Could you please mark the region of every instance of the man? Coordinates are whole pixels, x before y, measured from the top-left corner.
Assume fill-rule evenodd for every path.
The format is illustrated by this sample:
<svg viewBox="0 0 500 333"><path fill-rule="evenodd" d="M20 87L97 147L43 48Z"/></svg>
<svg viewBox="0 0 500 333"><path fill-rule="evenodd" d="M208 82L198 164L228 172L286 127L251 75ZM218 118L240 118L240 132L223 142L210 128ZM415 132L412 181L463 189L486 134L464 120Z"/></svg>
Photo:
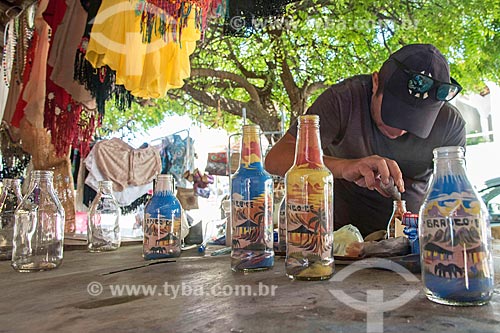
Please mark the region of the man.
<svg viewBox="0 0 500 333"><path fill-rule="evenodd" d="M393 209L392 198L380 187L389 184L391 177L406 202L407 210L417 213L423 201L426 187L433 170L433 149L442 146L465 146L465 123L457 109L447 102L458 94L462 88L450 76L448 63L438 49L428 44L411 44L403 47L391 55L378 72L368 75L355 76L333 86L323 92L308 110L308 114L320 115L320 133L325 165L331 170L335 178L334 190L335 216L335 229L347 224L356 225L364 236L376 230L385 230ZM271 174L284 175L293 164L297 132L296 121L281 139L272 147L265 159L266 168Z"/></svg>

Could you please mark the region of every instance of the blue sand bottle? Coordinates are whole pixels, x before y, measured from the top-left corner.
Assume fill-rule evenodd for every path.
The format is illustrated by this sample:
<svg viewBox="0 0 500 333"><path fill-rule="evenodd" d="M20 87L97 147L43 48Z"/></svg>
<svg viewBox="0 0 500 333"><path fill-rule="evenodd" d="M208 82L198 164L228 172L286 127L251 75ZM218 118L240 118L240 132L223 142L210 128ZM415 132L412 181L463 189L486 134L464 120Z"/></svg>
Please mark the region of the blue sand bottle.
<svg viewBox="0 0 500 333"><path fill-rule="evenodd" d="M158 176L153 195L145 208L145 215L143 229L144 233L143 248L143 256L145 260L176 257L179 257L181 253L181 206L178 200L173 193L174 184L172 175L159 174Z"/></svg>
<svg viewBox="0 0 500 333"><path fill-rule="evenodd" d="M486 304L492 296L494 285L494 277L491 245L491 234L489 217L486 207L467 177L465 167L464 148L457 146L434 148L434 168L432 180L419 214L419 229L420 255L422 271L422 280L427 298L441 304L460 306Z"/></svg>
<svg viewBox="0 0 500 333"><path fill-rule="evenodd" d="M232 270L241 272L266 270L274 266L273 236L273 180L270 174L263 168L259 127L255 125L244 125L243 128L240 161L239 168L231 179L231 207L232 241L231 266Z"/></svg>

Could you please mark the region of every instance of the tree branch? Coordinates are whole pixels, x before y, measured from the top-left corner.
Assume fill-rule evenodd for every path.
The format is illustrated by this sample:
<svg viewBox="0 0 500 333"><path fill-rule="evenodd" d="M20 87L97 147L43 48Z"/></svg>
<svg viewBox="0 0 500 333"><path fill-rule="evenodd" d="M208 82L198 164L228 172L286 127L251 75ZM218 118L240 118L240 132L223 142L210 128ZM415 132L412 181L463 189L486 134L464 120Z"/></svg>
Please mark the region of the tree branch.
<svg viewBox="0 0 500 333"><path fill-rule="evenodd" d="M319 82L314 82L310 84L306 87L305 92L304 94L306 98L315 92L319 90L325 89L329 87L329 85L325 84L324 81L317 81Z"/></svg>
<svg viewBox="0 0 500 333"><path fill-rule="evenodd" d="M259 104L260 104L260 97L256 88L243 77L239 75L226 71L215 70L206 68L192 68L191 71L191 76L196 77L215 77L221 79L229 80L234 82L238 84L246 90L250 96L250 99Z"/></svg>
<svg viewBox="0 0 500 333"><path fill-rule="evenodd" d="M294 11L303 11L313 7L325 7L329 5L335 4L336 1L332 0L319 0L315 1L309 0L304 0L297 3L292 4L291 7Z"/></svg>
<svg viewBox="0 0 500 333"><path fill-rule="evenodd" d="M276 63L281 65L281 71L280 75L282 82L289 97L292 105L298 102L300 98L299 95L300 91L296 84L290 68L286 59L285 55L281 54L275 54ZM282 44L280 39L283 31L275 30L269 33L269 34L274 37L276 43Z"/></svg>
<svg viewBox="0 0 500 333"><path fill-rule="evenodd" d="M292 104L299 99L299 90L295 82L289 66L286 59L283 57L281 60L281 73L280 75L286 91L289 96L291 101L292 101Z"/></svg>
<svg viewBox="0 0 500 333"><path fill-rule="evenodd" d="M244 66L239 60L234 53L234 51L231 43L229 39L226 39L225 41L229 50L229 54L228 58L234 62L236 66L240 71L246 78L252 78L261 79L265 80L265 75L260 75L254 72L247 70Z"/></svg>
<svg viewBox="0 0 500 333"><path fill-rule="evenodd" d="M261 126L264 131L275 130L280 119L276 117L270 117L268 112L254 101L243 102L228 98L218 95L214 95L203 90L196 89L189 84L185 84L182 89L182 90L186 92L195 100L209 107L218 108L218 102L220 102L220 108L233 115L242 116L242 109L245 108L247 119Z"/></svg>
<svg viewBox="0 0 500 333"><path fill-rule="evenodd" d="M227 98L222 96L214 95L205 91L195 89L192 85L185 83L182 89L188 93L191 97L205 105L215 108L219 107L218 106L218 102L220 101L220 107L230 113L236 115L241 115L241 110L245 107L247 103L242 102L232 99Z"/></svg>

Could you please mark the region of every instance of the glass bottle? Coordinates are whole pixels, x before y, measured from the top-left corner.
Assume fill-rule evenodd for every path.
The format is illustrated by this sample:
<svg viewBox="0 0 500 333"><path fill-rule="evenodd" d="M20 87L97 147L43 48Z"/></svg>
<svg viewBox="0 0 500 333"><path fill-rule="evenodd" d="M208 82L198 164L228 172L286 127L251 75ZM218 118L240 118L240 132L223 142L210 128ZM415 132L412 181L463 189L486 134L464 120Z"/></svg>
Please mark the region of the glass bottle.
<svg viewBox="0 0 500 333"><path fill-rule="evenodd" d="M278 207L278 241L275 252L275 255L280 256L286 256L286 212L285 197L283 196Z"/></svg>
<svg viewBox="0 0 500 333"><path fill-rule="evenodd" d="M284 178L276 176L272 176L274 181L273 192L274 190L273 201L273 231L274 229L273 238L273 249L276 256L286 256L285 249L286 245L284 242L286 238L286 235L284 236L280 234L280 218L282 212L281 207L284 206ZM280 242L282 246L280 248ZM284 228L286 229L286 225Z"/></svg>
<svg viewBox="0 0 500 333"><path fill-rule="evenodd" d="M287 240L286 253L286 273L288 277L300 280L323 280L331 278L334 271L333 242L333 176L330 170L324 165L319 132L319 117L315 115L304 115L299 117L297 138L294 164L285 175L286 199Z"/></svg>
<svg viewBox="0 0 500 333"><path fill-rule="evenodd" d="M174 183L173 176L169 174L160 174L157 177L153 195L145 208L145 214L143 232L144 236L143 243L143 256L145 260L175 257L179 257L181 253L181 206L178 200L174 194Z"/></svg>
<svg viewBox="0 0 500 333"><path fill-rule="evenodd" d="M492 296L494 284L494 277L491 247L491 236L489 216L486 207L467 177L465 166L464 147L441 147L434 149L434 168L432 180L419 214L419 231L422 280L427 298L438 303L450 305L481 305L487 303Z"/></svg>
<svg viewBox="0 0 500 333"><path fill-rule="evenodd" d="M12 258L12 267L16 270L22 272L40 271L47 270L59 267L63 259L64 226L65 220L65 212L57 196L53 187L53 172L45 170L35 170L31 172L31 179L29 189L14 214L15 218L14 234Z"/></svg>
<svg viewBox="0 0 500 333"><path fill-rule="evenodd" d="M274 266L273 236L273 180L270 174L263 168L259 127L255 125L244 125L243 129L239 168L231 178L231 212L232 236L231 267L233 271L248 271L265 270Z"/></svg>
<svg viewBox="0 0 500 333"><path fill-rule="evenodd" d="M406 200L393 200L393 211L387 226L387 238L393 238L405 235L403 232L404 227L402 225L403 215L406 211Z"/></svg>
<svg viewBox="0 0 500 333"><path fill-rule="evenodd" d="M3 186L0 198L0 260L10 260L12 256L12 248L14 225L15 220L14 215L15 210L21 202L22 198L20 184L21 183L19 179L12 179L6 178L2 180Z"/></svg>
<svg viewBox="0 0 500 333"><path fill-rule="evenodd" d="M224 212L225 226L225 242L227 247L230 247L232 243L232 234L231 219L230 214L231 216L231 204L229 199L226 199L222 201L222 207Z"/></svg>
<svg viewBox="0 0 500 333"><path fill-rule="evenodd" d="M88 239L88 250L91 252L111 251L119 248L121 243L120 226L120 208L116 200L113 195L112 181L98 181L98 190L88 213L87 235Z"/></svg>

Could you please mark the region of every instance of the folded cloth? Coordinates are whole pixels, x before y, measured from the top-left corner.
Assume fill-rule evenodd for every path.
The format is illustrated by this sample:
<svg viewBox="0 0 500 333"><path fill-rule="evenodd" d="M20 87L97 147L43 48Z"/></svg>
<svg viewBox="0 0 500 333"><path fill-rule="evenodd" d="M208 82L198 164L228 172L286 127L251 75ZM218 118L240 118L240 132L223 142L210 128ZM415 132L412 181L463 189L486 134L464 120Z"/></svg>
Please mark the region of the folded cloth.
<svg viewBox="0 0 500 333"><path fill-rule="evenodd" d="M357 242L351 243L346 249L346 255L350 257L360 257L364 258L371 257L386 257L401 256L406 255L411 253L411 249L409 240L405 237L399 237L395 238L391 238L379 241Z"/></svg>
<svg viewBox="0 0 500 333"><path fill-rule="evenodd" d="M113 181L113 189L116 191L122 191L129 186L137 186L147 184L151 182L161 170L161 159L158 151L155 147L150 147L135 149L120 139L114 137L113 139L100 141L94 146L95 162L101 173L105 179Z"/></svg>

